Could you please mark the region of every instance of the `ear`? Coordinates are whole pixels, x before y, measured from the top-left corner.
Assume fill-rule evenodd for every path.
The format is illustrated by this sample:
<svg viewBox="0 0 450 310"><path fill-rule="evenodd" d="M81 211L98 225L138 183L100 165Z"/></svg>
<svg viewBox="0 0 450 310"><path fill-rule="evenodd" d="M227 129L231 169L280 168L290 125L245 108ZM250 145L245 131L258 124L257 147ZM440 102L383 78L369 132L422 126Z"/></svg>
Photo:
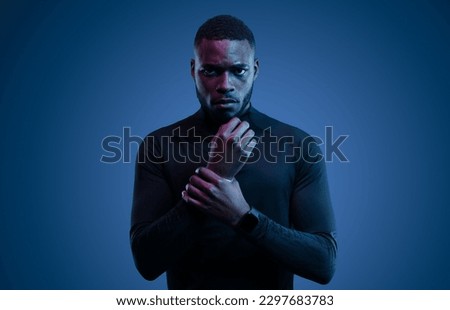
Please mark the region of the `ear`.
<svg viewBox="0 0 450 310"><path fill-rule="evenodd" d="M254 62L254 76L253 80L256 80L257 77L259 72L259 59L256 58Z"/></svg>
<svg viewBox="0 0 450 310"><path fill-rule="evenodd" d="M190 69L192 78L195 78L195 60L193 59L191 59L190 64Z"/></svg>

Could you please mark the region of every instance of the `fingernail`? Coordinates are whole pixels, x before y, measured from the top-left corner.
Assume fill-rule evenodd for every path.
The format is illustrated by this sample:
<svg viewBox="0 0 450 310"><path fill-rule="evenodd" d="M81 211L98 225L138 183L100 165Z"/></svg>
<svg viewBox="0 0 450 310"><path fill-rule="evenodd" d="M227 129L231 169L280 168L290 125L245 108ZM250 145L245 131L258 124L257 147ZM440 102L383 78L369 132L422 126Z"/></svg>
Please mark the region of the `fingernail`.
<svg viewBox="0 0 450 310"><path fill-rule="evenodd" d="M188 184L185 185L185 190L188 190Z"/></svg>
<svg viewBox="0 0 450 310"><path fill-rule="evenodd" d="M197 173L198 175L200 168L196 168L195 171L196 175Z"/></svg>

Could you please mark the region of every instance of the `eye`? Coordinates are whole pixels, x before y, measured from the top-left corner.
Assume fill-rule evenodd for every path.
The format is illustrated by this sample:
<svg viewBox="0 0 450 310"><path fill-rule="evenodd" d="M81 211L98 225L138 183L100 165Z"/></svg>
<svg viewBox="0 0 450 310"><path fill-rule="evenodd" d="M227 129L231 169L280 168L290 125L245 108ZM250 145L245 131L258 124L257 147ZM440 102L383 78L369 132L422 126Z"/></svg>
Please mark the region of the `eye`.
<svg viewBox="0 0 450 310"><path fill-rule="evenodd" d="M202 74L207 77L217 76L218 74L217 70L204 68L200 70L201 74Z"/></svg>
<svg viewBox="0 0 450 310"><path fill-rule="evenodd" d="M248 71L245 69L241 68L237 68L233 70L233 73L237 76L242 76Z"/></svg>

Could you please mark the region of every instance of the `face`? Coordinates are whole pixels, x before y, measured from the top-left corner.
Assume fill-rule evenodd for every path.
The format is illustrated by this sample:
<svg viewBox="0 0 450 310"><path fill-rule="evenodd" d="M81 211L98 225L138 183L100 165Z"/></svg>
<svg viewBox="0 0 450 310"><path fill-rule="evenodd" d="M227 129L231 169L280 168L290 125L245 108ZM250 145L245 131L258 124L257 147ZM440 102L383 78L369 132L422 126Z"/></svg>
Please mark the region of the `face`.
<svg viewBox="0 0 450 310"><path fill-rule="evenodd" d="M203 39L195 49L195 57L191 62L191 74L194 80L196 88L197 96L203 109L216 121L220 123L226 122L234 116L239 116L248 108L252 92L254 80L256 79L259 65L254 55L254 50L247 40L209 40Z"/></svg>

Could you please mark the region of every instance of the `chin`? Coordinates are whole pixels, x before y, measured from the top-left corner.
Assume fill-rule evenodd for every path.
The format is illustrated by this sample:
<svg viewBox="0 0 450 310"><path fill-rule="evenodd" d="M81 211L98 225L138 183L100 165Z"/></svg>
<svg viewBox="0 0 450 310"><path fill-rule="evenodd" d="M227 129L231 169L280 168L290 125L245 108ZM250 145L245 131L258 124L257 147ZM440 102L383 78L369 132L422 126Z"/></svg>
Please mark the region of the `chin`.
<svg viewBox="0 0 450 310"><path fill-rule="evenodd" d="M215 113L214 114L214 118L220 123L225 123L227 122L235 116L238 114L235 112L217 112Z"/></svg>
<svg viewBox="0 0 450 310"><path fill-rule="evenodd" d="M241 108L231 109L217 109L213 106L200 101L202 109L213 119L215 123L223 124L227 122L234 117L239 115L240 109Z"/></svg>

